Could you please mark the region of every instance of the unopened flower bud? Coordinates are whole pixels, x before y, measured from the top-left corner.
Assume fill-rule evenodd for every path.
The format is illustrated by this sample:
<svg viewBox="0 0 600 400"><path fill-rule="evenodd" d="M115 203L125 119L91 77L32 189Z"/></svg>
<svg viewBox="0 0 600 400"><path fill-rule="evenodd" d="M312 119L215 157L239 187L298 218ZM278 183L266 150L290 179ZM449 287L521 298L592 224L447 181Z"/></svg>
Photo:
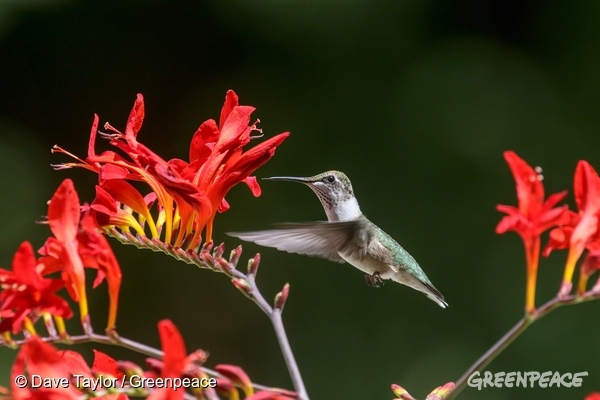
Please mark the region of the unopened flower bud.
<svg viewBox="0 0 600 400"><path fill-rule="evenodd" d="M393 400L415 400L404 388L399 385L395 384L391 384L391 388L395 395L399 397Z"/></svg>
<svg viewBox="0 0 600 400"><path fill-rule="evenodd" d="M251 275L256 275L260 262L260 255L258 252L254 257L248 260L248 274Z"/></svg>
<svg viewBox="0 0 600 400"><path fill-rule="evenodd" d="M117 364L119 370L125 375L129 377L132 376L143 376L144 373L142 368L136 364L130 361L118 361Z"/></svg>
<svg viewBox="0 0 600 400"><path fill-rule="evenodd" d="M225 245L226 244L222 243L214 250L213 255L216 258L221 258L224 253L225 249Z"/></svg>
<svg viewBox="0 0 600 400"><path fill-rule="evenodd" d="M244 279L238 278L234 278L231 280L233 285L245 295L249 297L252 289L248 281Z"/></svg>
<svg viewBox="0 0 600 400"><path fill-rule="evenodd" d="M212 249L214 244L213 241L205 242L201 249L201 252L210 252Z"/></svg>
<svg viewBox="0 0 600 400"><path fill-rule="evenodd" d="M444 385L438 387L433 391L426 397L426 400L441 400L443 399L454 389L455 385L453 382L449 382Z"/></svg>
<svg viewBox="0 0 600 400"><path fill-rule="evenodd" d="M233 266L234 268L236 267L242 253L242 246L240 245L231 251L229 261Z"/></svg>
<svg viewBox="0 0 600 400"><path fill-rule="evenodd" d="M286 283L281 291L275 296L274 305L275 308L281 310L284 308L287 298L289 294L289 290L290 286L289 283Z"/></svg>
<svg viewBox="0 0 600 400"><path fill-rule="evenodd" d="M232 268L231 264L228 261L221 257L217 258L216 259L217 263L220 269L224 271L225 273L229 272Z"/></svg>

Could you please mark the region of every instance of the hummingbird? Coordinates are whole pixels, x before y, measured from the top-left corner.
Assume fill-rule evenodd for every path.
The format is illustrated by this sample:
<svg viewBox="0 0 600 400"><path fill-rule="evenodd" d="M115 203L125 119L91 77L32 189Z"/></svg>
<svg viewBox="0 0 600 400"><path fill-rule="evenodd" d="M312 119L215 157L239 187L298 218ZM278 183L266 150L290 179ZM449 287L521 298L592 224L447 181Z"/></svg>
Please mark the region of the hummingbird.
<svg viewBox="0 0 600 400"><path fill-rule="evenodd" d="M226 234L240 239L287 252L321 257L340 263L346 262L365 273L365 280L369 286L380 287L387 280L391 280L422 292L430 299L443 308L448 305L440 291L436 289L413 257L389 235L364 216L360 208L349 179L343 172L333 170L309 177L279 177L263 178L269 180L298 182L307 185L318 197L325 211L328 221L278 224L275 229L244 232L231 232Z"/></svg>

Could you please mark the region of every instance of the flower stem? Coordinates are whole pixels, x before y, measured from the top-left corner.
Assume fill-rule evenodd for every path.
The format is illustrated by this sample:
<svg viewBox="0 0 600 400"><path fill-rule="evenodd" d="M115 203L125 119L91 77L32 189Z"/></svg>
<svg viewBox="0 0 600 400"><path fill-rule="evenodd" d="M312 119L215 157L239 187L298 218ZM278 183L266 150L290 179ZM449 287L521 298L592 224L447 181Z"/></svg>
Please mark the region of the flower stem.
<svg viewBox="0 0 600 400"><path fill-rule="evenodd" d="M280 309L275 309L270 317L271 321L279 343L282 353L295 389L298 395L298 399L305 400L309 399L300 371L295 359L288 339L286 333L282 319Z"/></svg>
<svg viewBox="0 0 600 400"><path fill-rule="evenodd" d="M244 274L236 269L232 269L230 272L233 277L246 280L249 284L251 289L249 294L251 298L258 306L270 319L276 336L293 385L299 400L310 400L298 366L296 361L283 324L281 313L281 309L275 309L269 305L257 287L254 274Z"/></svg>
<svg viewBox="0 0 600 400"><path fill-rule="evenodd" d="M104 335L91 332L93 333L69 336L67 340L56 336L50 337L41 337L45 342L60 343L67 343L70 345L86 343L96 343L121 347L143 355L158 359L162 359L164 354L162 350L116 335ZM275 391L280 390L284 391L286 390L255 383L251 383L255 390L266 390ZM202 366L201 368L207 375L217 377L223 377L220 373L212 369ZM23 345L26 339L13 341L17 345Z"/></svg>
<svg viewBox="0 0 600 400"><path fill-rule="evenodd" d="M131 244L141 249L147 249L163 252L177 259L200 268L206 268L216 272L223 273L229 277L248 282L249 286L249 291L245 293L270 319L275 333L293 385L297 395L298 400L310 400L288 339L281 316L281 309L274 309L265 299L258 288L255 279L255 272L246 274L236 269L237 260L233 262L227 260L213 252L212 262L207 262L208 251L197 253L170 246L158 240L149 240L143 237L136 237L132 234L120 232L113 228L105 232L125 244ZM220 257L222 263L217 262Z"/></svg>
<svg viewBox="0 0 600 400"><path fill-rule="evenodd" d="M542 306L536 312L526 315L485 353L458 379L454 388L443 400L450 400L455 398L465 387L469 378L475 371L479 371L486 367L493 360L531 325L535 322L548 314L555 309L561 306L576 304L596 299L600 299L600 293L596 292L589 292L582 296L572 295L563 298L555 297Z"/></svg>

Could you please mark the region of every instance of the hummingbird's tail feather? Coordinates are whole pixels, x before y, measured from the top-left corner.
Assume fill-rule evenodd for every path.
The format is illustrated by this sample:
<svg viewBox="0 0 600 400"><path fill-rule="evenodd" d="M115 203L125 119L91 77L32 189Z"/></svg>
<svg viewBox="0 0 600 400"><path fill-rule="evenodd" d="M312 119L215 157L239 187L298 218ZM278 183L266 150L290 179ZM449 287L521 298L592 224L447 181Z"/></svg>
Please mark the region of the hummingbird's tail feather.
<svg viewBox="0 0 600 400"><path fill-rule="evenodd" d="M391 279L399 283L410 287L425 294L430 299L443 308L449 307L440 291L433 286L425 276L424 281L405 271L401 270L385 278L387 279Z"/></svg>
<svg viewBox="0 0 600 400"><path fill-rule="evenodd" d="M448 307L448 303L446 302L442 293L431 284L429 283L423 283L423 284L428 290L428 292L424 292L427 297L435 302L443 308L444 308Z"/></svg>

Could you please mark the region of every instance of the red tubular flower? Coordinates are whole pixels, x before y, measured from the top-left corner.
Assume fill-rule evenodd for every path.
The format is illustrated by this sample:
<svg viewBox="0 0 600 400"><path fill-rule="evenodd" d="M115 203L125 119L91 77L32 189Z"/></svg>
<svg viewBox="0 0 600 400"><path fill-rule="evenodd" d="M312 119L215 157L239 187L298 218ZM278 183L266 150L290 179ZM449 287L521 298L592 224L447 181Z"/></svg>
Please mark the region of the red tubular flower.
<svg viewBox="0 0 600 400"><path fill-rule="evenodd" d="M600 233L598 227L600 208L600 178L592 166L585 161L580 161L576 168L574 179L574 190L576 203L579 211L578 213L571 212L569 220L561 227L554 229L551 233L551 239L543 253L547 255L554 249L560 249L569 247L569 251L563 277L563 282L558 296L566 296L571 292L574 269L577 262L586 248L596 254L600 251ZM585 261L586 271L582 271L579 284L578 292L583 293L589 276L586 272L591 272L590 266L596 264L592 261L596 258L593 256Z"/></svg>
<svg viewBox="0 0 600 400"><path fill-rule="evenodd" d="M586 400L600 400L600 392L595 392L588 394L585 399Z"/></svg>
<svg viewBox="0 0 600 400"><path fill-rule="evenodd" d="M11 386L12 394L15 400L79 400L83 394L76 389L70 382L70 378L73 371L68 360L64 355L51 345L44 342L36 336L31 336L22 347L17 356L13 365L11 373ZM27 381L31 383L31 376L37 376L55 383L36 389L29 386L22 387L16 384L21 382L19 376L29 376Z"/></svg>
<svg viewBox="0 0 600 400"><path fill-rule="evenodd" d="M76 387L77 382L83 385L89 384L89 379L94 379L101 375L115 377L123 376L116 367L116 361L100 352L95 352L94 367L90 369L81 355L73 351L67 350L60 351L50 344L44 342L36 336L32 336L25 343L17 356L11 372L12 384L12 395L15 400L63 400L88 398L82 391L90 389ZM109 393L94 398L101 400L128 400L128 395L121 393ZM29 384L24 386L20 385L23 381L19 376L25 376ZM75 380L71 379L74 374L80 375L83 379ZM33 388L31 383L36 383L39 388ZM99 390L105 390L108 388L100 387Z"/></svg>
<svg viewBox="0 0 600 400"><path fill-rule="evenodd" d="M511 230L517 232L523 240L525 248L527 265L526 312L531 313L535 311L535 292L540 249L540 235L545 231L563 223L568 219L568 211L567 206L556 207L554 206L566 196L566 191L554 194L544 201L544 188L539 174L513 151L505 151L504 157L510 168L515 180L518 200L518 207L502 205L497 206L498 211L506 213L496 228L496 233L501 234Z"/></svg>
<svg viewBox="0 0 600 400"><path fill-rule="evenodd" d="M163 378L177 378L183 376L187 361L186 358L186 348L180 333L175 325L169 320L163 320L158 323L158 327L161 344L161 347L164 353L160 376ZM148 398L148 400L179 400L183 399L185 395L185 391L180 389L176 390L170 387L166 387L155 390Z"/></svg>
<svg viewBox="0 0 600 400"><path fill-rule="evenodd" d="M73 315L67 302L54 293L65 285L61 280L44 278L41 273L44 267L36 258L31 243L23 242L15 254L12 263L12 272L0 268L0 286L3 290L0 294L0 332L5 332L11 329L15 333L21 330L24 320L28 317L32 319L42 313L46 312L52 315L67 318Z"/></svg>
<svg viewBox="0 0 600 400"><path fill-rule="evenodd" d="M45 266L43 273L47 274L60 271L66 287L71 297L78 302L80 309L80 317L84 328L89 326L84 267L97 269L97 276L94 282L94 287L98 286L105 277L108 285L110 302L107 330L113 329L116 322L119 292L121 281L121 271L113 252L106 240L99 231L95 221L88 210L82 215L80 209L79 199L71 180L65 179L50 200L48 212L48 223L54 236L47 239L44 245L39 251Z"/></svg>
<svg viewBox="0 0 600 400"><path fill-rule="evenodd" d="M250 379L243 369L234 365L220 364L215 366L215 370L219 373L230 382L233 384L230 389L233 391L237 392L233 385L240 387L244 393L246 397L251 396L254 392L252 385L252 383Z"/></svg>
<svg viewBox="0 0 600 400"><path fill-rule="evenodd" d="M97 219L103 226L116 226L123 230L134 229L138 235L144 235L144 228L148 227L150 237L157 239L164 233L162 240L176 247L196 248L201 244L201 232L206 229L205 242L211 241L213 222L217 211L224 211L229 207L224 198L230 188L240 182L245 182L255 196L260 196L260 188L255 178L250 175L273 156L276 148L289 136L288 132L277 135L244 152L243 148L253 139L251 132L260 130L250 123L250 115L254 111L253 107L239 105L237 94L228 90L218 126L214 119L203 122L192 138L189 154L189 163L179 159L165 160L136 140L144 118L144 105L142 96L138 95L127 122L124 134L107 124L105 128L113 133L102 135L110 140L110 144L125 153L127 158L108 150L97 156L95 149L98 121L96 115L91 131L87 157L85 162L55 145L53 151L62 152L76 158L78 162L59 165L55 168L83 167L99 174L99 184L96 200L91 204ZM152 217L148 204L137 190L125 181L144 181L156 197L158 216ZM140 221L132 217L133 212L137 213Z"/></svg>
<svg viewBox="0 0 600 400"><path fill-rule="evenodd" d="M248 185L255 196L260 196L260 187L254 177L250 177L251 173L270 159L274 154L276 148L288 137L290 133L282 133L256 146L245 153L241 152L243 147L251 141L251 132L257 130L256 124L250 125L250 116L255 108L246 106L238 106L238 96L231 90L227 92L225 103L222 110L218 129L214 120L209 120L202 124L193 137L190 149L190 157L189 172L193 172L194 182L206 193L212 204L212 212L207 221L207 237L211 237L212 223L217 210L224 211L229 207L223 200L229 189L239 182L243 181Z"/></svg>
<svg viewBox="0 0 600 400"><path fill-rule="evenodd" d="M580 271L579 282L577 290L577 294L583 294L586 290L588 280L591 275L600 269L600 251L596 250L597 251L590 251L586 256L584 261L581 266ZM599 283L592 288L591 291L594 292L600 289L600 278Z"/></svg>
<svg viewBox="0 0 600 400"><path fill-rule="evenodd" d="M80 205L77 193L71 180L66 178L61 184L52 197L48 207L48 223L54 236L49 238L41 251L42 255L51 255L62 262L58 266L63 275L63 279L72 298L79 303L81 320L86 322L88 315L88 308L85 284L84 266L78 253L77 233L79 228L80 212Z"/></svg>
<svg viewBox="0 0 600 400"><path fill-rule="evenodd" d="M83 263L87 267L97 269L97 274L93 284L94 289L106 278L110 302L109 307L109 315L107 325L107 329L114 329L116 322L119 294L122 277L120 267L112 250L106 238L99 232L95 221L88 211L83 214L81 222L81 229L77 236L79 254Z"/></svg>

